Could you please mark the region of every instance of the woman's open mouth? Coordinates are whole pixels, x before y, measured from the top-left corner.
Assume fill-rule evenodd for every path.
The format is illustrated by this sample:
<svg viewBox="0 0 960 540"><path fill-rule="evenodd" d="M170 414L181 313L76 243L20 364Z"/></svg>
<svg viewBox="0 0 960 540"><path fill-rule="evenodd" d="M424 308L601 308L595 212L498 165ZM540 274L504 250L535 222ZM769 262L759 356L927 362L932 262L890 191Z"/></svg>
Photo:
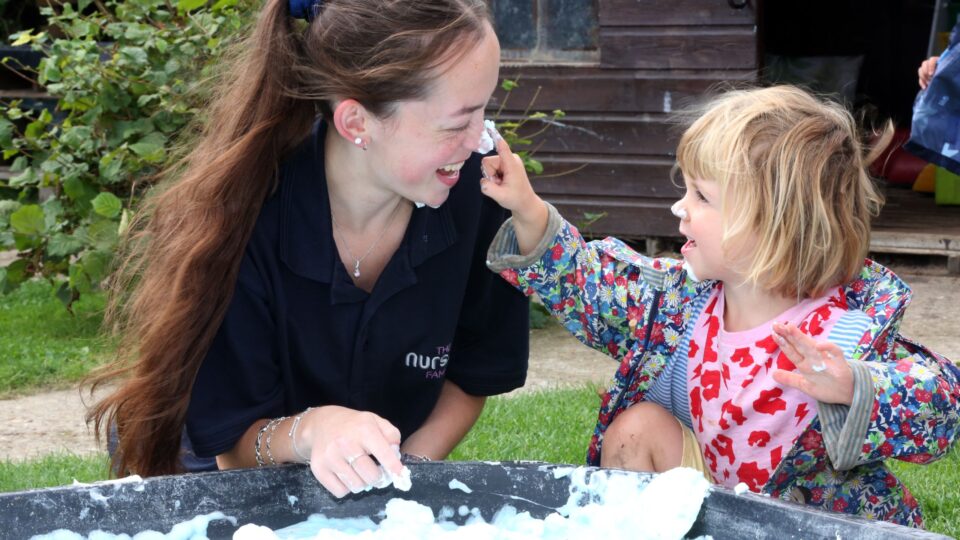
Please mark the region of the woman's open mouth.
<svg viewBox="0 0 960 540"><path fill-rule="evenodd" d="M449 187L453 187L457 182L459 178L460 170L465 162L462 161L457 163L446 165L436 170L436 174L440 181Z"/></svg>

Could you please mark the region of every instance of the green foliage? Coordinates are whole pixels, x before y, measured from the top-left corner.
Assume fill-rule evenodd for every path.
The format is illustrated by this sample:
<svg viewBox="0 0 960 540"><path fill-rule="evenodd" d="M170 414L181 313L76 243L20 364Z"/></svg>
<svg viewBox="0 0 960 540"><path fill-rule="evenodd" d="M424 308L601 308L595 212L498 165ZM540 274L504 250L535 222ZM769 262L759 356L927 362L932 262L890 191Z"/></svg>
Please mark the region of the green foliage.
<svg viewBox="0 0 960 540"><path fill-rule="evenodd" d="M223 49L240 35L253 11L236 0L220 0L209 7L205 0L180 0L175 6L166 0L109 1L92 5L90 0L79 0L75 7L69 2L41 9L50 24L46 32L26 30L10 36L14 42L45 51L46 56L35 71L36 81L58 100L55 111L28 109L21 100L9 101L0 117L0 147L15 176L0 186L0 193L14 193L0 203L0 250L16 249L18 259L0 273L0 289L9 292L30 278L40 275L58 286L58 296L70 307L81 295L97 288L109 271L117 242L136 204L150 184L149 179L170 162L171 143L192 118L205 97L199 82L209 78Z"/></svg>
<svg viewBox="0 0 960 540"><path fill-rule="evenodd" d="M504 79L501 83L501 89L507 92L495 117L495 121L498 130L514 152L520 156L528 173L539 175L543 174L544 168L540 161L533 158L536 148L530 149L520 149L532 146L535 141L552 125L565 116L564 111L557 109L548 114L543 112L531 112L539 92L539 88L527 106L520 120L515 121L505 120L500 120L500 114L509 99L511 92L520 86L518 80ZM538 121L544 123L542 127L532 133L520 135L520 133L527 124L532 121Z"/></svg>

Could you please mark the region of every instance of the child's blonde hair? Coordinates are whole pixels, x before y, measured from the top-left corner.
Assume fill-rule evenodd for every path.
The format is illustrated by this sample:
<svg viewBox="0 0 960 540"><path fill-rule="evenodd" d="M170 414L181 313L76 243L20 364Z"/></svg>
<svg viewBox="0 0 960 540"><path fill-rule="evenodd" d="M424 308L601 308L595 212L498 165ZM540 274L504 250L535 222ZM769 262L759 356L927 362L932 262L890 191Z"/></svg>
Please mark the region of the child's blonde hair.
<svg viewBox="0 0 960 540"><path fill-rule="evenodd" d="M874 150L869 152L860 141L854 118L841 105L817 98L796 87L778 86L767 88L729 91L714 98L699 109L700 115L683 134L677 150L677 164L687 179L714 180L720 187L724 253L731 255L731 246L740 246L736 255L747 257L743 268L737 268L750 283L791 297L818 297L829 287L850 282L861 268L869 246L870 219L878 213L882 199L865 169L891 137L892 128L888 125Z"/></svg>

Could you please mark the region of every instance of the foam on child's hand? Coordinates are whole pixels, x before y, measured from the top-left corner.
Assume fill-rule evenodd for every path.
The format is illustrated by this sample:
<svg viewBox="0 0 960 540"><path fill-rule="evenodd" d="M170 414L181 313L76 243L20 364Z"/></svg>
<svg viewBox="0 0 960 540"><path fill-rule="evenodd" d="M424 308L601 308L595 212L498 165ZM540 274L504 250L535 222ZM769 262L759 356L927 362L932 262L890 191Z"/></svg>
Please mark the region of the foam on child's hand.
<svg viewBox="0 0 960 540"><path fill-rule="evenodd" d="M476 152L482 154L486 154L492 151L496 146L496 142L502 138L502 137L497 130L495 124L492 120L484 120L484 124L479 143Z"/></svg>

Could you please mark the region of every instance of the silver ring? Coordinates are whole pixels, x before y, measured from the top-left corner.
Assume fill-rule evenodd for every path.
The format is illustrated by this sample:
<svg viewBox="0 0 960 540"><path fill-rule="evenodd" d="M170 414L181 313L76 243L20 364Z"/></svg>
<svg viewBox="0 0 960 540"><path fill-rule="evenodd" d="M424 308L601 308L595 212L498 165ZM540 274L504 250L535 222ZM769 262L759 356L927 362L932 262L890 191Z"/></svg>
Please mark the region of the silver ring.
<svg viewBox="0 0 960 540"><path fill-rule="evenodd" d="M348 465L352 466L354 462L365 454L359 454L354 456L353 456L346 459Z"/></svg>

